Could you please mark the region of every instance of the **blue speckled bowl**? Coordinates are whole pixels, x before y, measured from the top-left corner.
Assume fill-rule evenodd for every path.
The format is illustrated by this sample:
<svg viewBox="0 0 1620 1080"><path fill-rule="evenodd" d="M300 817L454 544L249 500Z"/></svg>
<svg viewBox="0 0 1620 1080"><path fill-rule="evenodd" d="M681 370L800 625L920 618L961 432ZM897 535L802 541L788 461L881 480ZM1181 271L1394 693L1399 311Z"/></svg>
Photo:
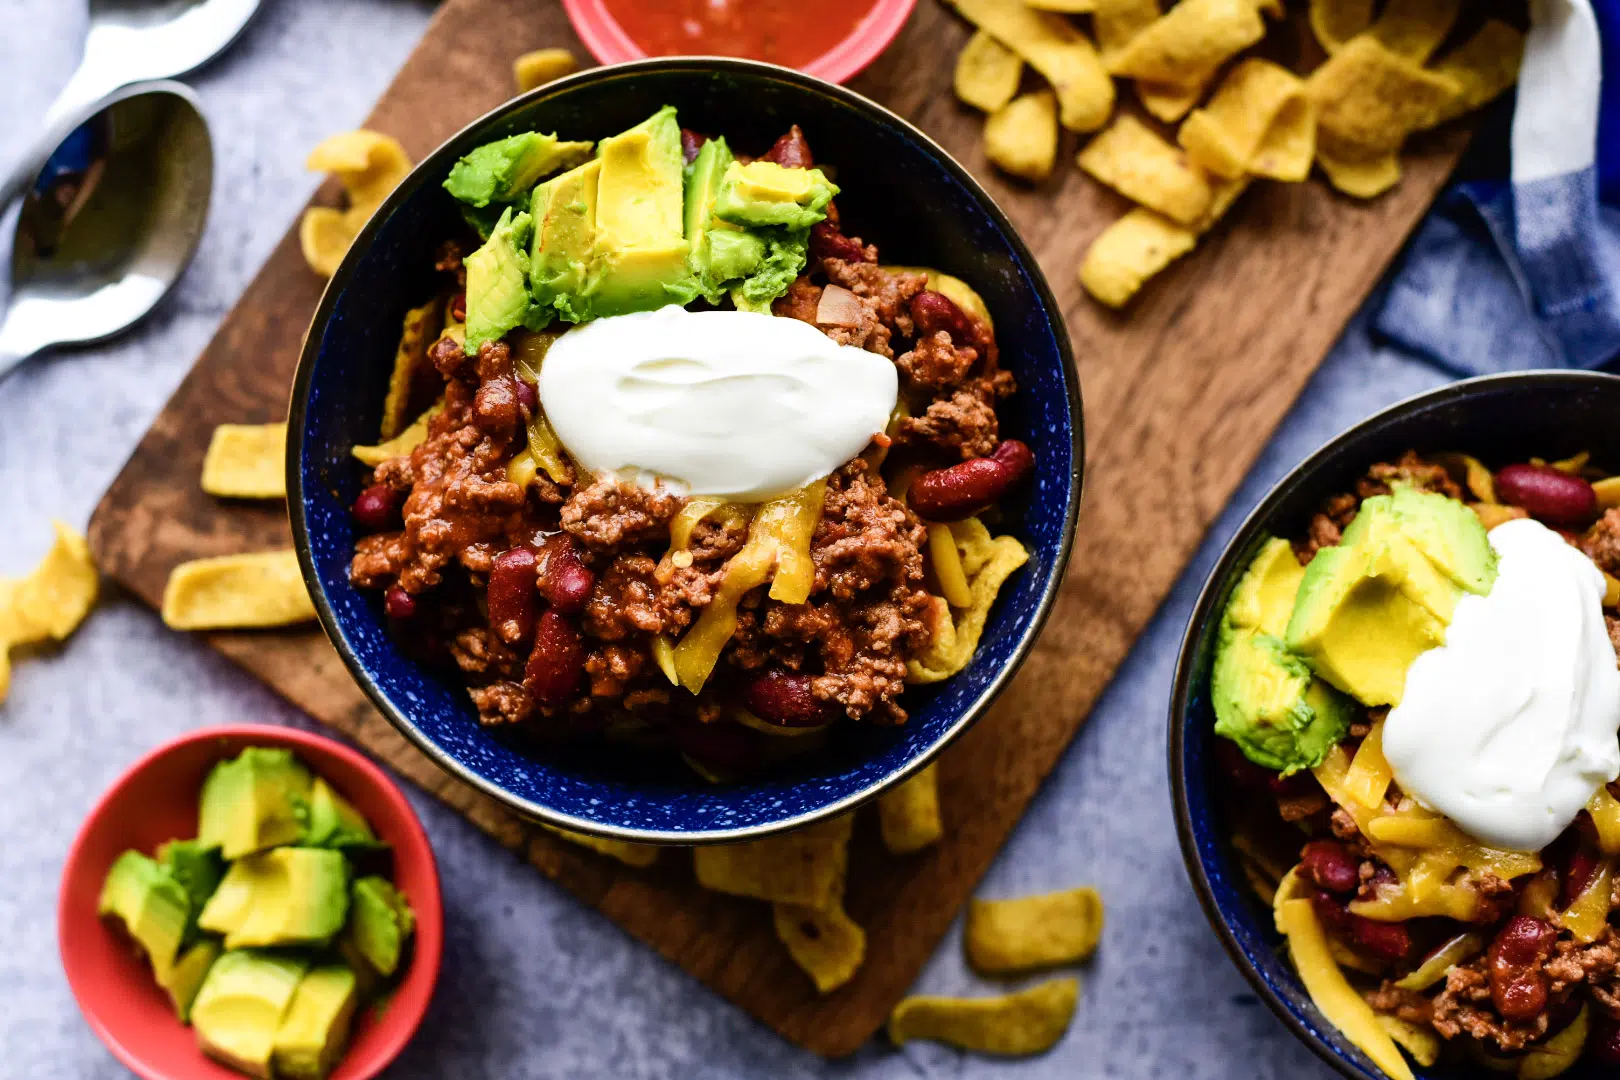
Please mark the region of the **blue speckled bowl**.
<svg viewBox="0 0 1620 1080"><path fill-rule="evenodd" d="M373 217L333 278L314 319L298 369L291 407L288 484L296 544L323 626L359 684L388 719L445 770L529 819L630 841L692 843L756 838L849 809L921 768L982 714L1028 651L1046 617L1069 553L1081 489L1082 435L1078 380L1063 317L1037 265L1002 213L962 167L916 128L853 92L786 69L747 61L685 58L650 60L584 72L518 98L466 128L425 160ZM351 588L347 573L355 537L348 510L362 483L362 470L348 454L353 444L374 442L402 317L433 291L433 251L459 227L456 209L439 185L456 158L485 141L530 129L559 132L564 138L599 138L637 123L665 103L675 103L685 126L725 134L734 146L763 148L795 122L802 126L818 159L837 165L841 213L853 232L879 245L887 262L932 265L970 281L984 297L995 320L1004 363L1019 379L1020 391L1002 411L1004 433L1028 441L1038 461L1036 477L1007 514L1011 529L1030 548L1030 560L1005 586L971 667L943 684L907 692L911 720L899 729L841 723L826 752L769 778L712 787L678 763L634 770L618 755L546 755L522 751L480 726L464 689L407 660L386 632L377 596Z"/></svg>
<svg viewBox="0 0 1620 1080"><path fill-rule="evenodd" d="M1393 460L1406 450L1467 452L1495 467L1536 456L1554 460L1585 449L1600 463L1620 468L1620 377L1595 373L1559 371L1505 374L1463 381L1410 398L1358 424L1324 446L1273 487L1240 528L1211 575L1194 609L1180 654L1171 703L1168 750L1176 823L1186 866L1208 918L1233 961L1268 1005L1316 1054L1350 1080L1380 1080L1385 1075L1318 1014L1282 951L1271 912L1253 895L1233 855L1214 792L1228 782L1214 761L1214 716L1208 694L1209 674L1220 619L1233 587L1268 535L1299 536L1325 496L1348 490L1372 463ZM1485 1075L1477 1066L1441 1067L1416 1072L1425 1080L1458 1080ZM1590 1066L1563 1074L1570 1080L1613 1074Z"/></svg>

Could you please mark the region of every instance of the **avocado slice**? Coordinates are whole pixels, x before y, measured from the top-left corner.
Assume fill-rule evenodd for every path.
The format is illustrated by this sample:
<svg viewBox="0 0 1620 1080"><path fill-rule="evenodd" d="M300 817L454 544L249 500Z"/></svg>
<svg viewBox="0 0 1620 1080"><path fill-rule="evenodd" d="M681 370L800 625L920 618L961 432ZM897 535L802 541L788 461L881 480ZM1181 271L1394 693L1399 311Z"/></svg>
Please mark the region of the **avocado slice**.
<svg viewBox="0 0 1620 1080"><path fill-rule="evenodd" d="M1223 629L1211 675L1211 694L1216 716L1215 732L1236 742L1251 761L1285 775L1320 764L1327 753L1345 737L1355 709L1347 699L1313 677L1310 667L1274 635L1227 626Z"/></svg>
<svg viewBox="0 0 1620 1080"><path fill-rule="evenodd" d="M528 289L530 261L527 251L533 220L528 212L516 213L508 206L485 244L465 259L467 276L465 352L475 356L484 342L498 340L530 318L532 304Z"/></svg>
<svg viewBox="0 0 1620 1080"><path fill-rule="evenodd" d="M317 967L307 973L299 983L274 1037L272 1063L275 1076L291 1080L324 1080L343 1056L359 998L355 972L340 964Z"/></svg>
<svg viewBox="0 0 1620 1080"><path fill-rule="evenodd" d="M713 209L725 171L734 160L724 137L707 140L686 172L684 219L685 234L690 245L689 261L703 295L712 303L717 303L726 293L728 284L750 276L758 270L766 254L766 238L758 232L715 219Z"/></svg>
<svg viewBox="0 0 1620 1080"><path fill-rule="evenodd" d="M595 224L601 161L597 158L550 180L534 189L531 212L535 223L530 270L531 289L537 310L556 311L567 322L581 322L591 317L588 306L581 305L578 296L585 287L595 241Z"/></svg>
<svg viewBox="0 0 1620 1080"><path fill-rule="evenodd" d="M185 889L169 870L148 856L132 850L123 853L115 860L104 882L98 904L98 915L115 917L123 923L128 934L145 952L160 984L169 978L186 932L190 916L190 903Z"/></svg>
<svg viewBox="0 0 1620 1080"><path fill-rule="evenodd" d="M305 831L301 842L303 846L343 849L377 849L387 847L378 841L371 827L363 815L350 803L340 795L321 777L317 776L312 787Z"/></svg>
<svg viewBox="0 0 1620 1080"><path fill-rule="evenodd" d="M239 950L226 952L213 963L191 1006L191 1020L203 1052L242 1072L269 1080L272 1076L273 1042L282 1020L309 965L309 960L294 955L258 950Z"/></svg>
<svg viewBox="0 0 1620 1080"><path fill-rule="evenodd" d="M294 842L302 831L302 821L312 784L311 773L288 749L249 747L235 759L215 765L205 781L200 798L198 842L204 846L218 849L227 861L274 846Z"/></svg>
<svg viewBox="0 0 1620 1080"><path fill-rule="evenodd" d="M731 291L738 309L769 312L771 301L784 294L792 283L802 272L807 262L808 230L765 229L766 251L758 267Z"/></svg>
<svg viewBox="0 0 1620 1080"><path fill-rule="evenodd" d="M1211 697L1216 716L1215 732L1235 741L1251 761L1286 774L1319 764L1328 751L1343 738L1354 713L1349 701L1315 678L1305 662L1290 652L1280 637L1288 623L1304 573L1287 541L1272 537L1264 543L1235 588L1225 610L1211 677Z"/></svg>
<svg viewBox="0 0 1620 1080"><path fill-rule="evenodd" d="M346 942L381 976L390 977L397 971L406 944L414 929L414 913L403 895L392 883L379 876L367 876L355 881L352 892L352 917L346 931Z"/></svg>
<svg viewBox="0 0 1620 1080"><path fill-rule="evenodd" d="M839 190L819 169L788 168L770 161L758 160L745 165L734 161L727 165L714 206L714 215L722 221L748 227L771 226L804 231L826 217L826 207Z"/></svg>
<svg viewBox="0 0 1620 1080"><path fill-rule="evenodd" d="M225 872L225 864L217 849L196 840L175 839L160 845L157 851L157 859L185 889L188 897L190 915L186 931L185 945L196 940L196 921L202 910L217 888Z"/></svg>
<svg viewBox="0 0 1620 1080"><path fill-rule="evenodd" d="M584 298L594 318L656 309L669 304L687 304L699 295L699 285L688 264L689 245L684 232L683 211L684 163L675 108L667 105L643 123L601 142L593 253ZM558 306L565 319L571 314Z"/></svg>
<svg viewBox="0 0 1620 1080"><path fill-rule="evenodd" d="M219 938L205 936L192 944L180 954L167 979L162 984L169 996L178 1017L183 1023L188 1023L193 1002L212 966L223 950Z"/></svg>
<svg viewBox="0 0 1620 1080"><path fill-rule="evenodd" d="M1461 588L1478 595L1486 595L1494 584L1498 568L1498 558L1488 539L1487 531L1478 515L1462 502L1434 492L1426 492L1408 487L1398 487L1390 498L1390 507L1402 531L1435 566Z"/></svg>
<svg viewBox="0 0 1620 1080"><path fill-rule="evenodd" d="M306 847L281 847L233 862L220 886L198 919L202 930L223 934L228 949L326 943L342 929L349 909L348 868L343 855L335 850Z"/></svg>
<svg viewBox="0 0 1620 1080"><path fill-rule="evenodd" d="M1469 525L1484 539L1484 526L1452 517L1425 497L1405 500L1405 513L1398 512L1393 495L1366 499L1338 546L1319 551L1306 571L1286 633L1288 647L1306 659L1321 677L1367 705L1395 705L1401 701L1407 669L1420 653L1443 643L1447 626L1464 589L1457 579L1494 582L1495 564L1470 558ZM1434 551L1451 564L1450 570L1430 558L1426 550Z"/></svg>
<svg viewBox="0 0 1620 1080"><path fill-rule="evenodd" d="M457 200L472 207L484 208L493 203L511 203L526 195L539 180L553 172L576 165L590 157L593 143L586 141L562 141L554 134L543 134L530 131L482 145L458 161L452 168L443 186Z"/></svg>

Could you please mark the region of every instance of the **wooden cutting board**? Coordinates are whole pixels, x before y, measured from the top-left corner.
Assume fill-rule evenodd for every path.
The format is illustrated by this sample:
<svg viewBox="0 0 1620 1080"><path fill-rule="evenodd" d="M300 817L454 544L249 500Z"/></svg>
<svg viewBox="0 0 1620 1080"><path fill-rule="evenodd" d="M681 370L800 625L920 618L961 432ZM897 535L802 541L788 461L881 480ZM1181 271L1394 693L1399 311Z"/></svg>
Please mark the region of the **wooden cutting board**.
<svg viewBox="0 0 1620 1080"><path fill-rule="evenodd" d="M854 86L921 126L976 173L1028 239L1063 305L1081 366L1089 472L1071 570L1046 633L999 704L943 758L940 774L947 838L927 853L898 860L884 855L869 823L857 831L847 909L868 930L868 960L852 983L819 998L773 936L766 905L703 892L693 884L687 859L669 852L652 871L633 871L527 826L437 769L371 708L319 630L209 636L212 645L317 718L351 738L448 803L583 901L794 1042L823 1055L846 1055L873 1034L911 983L1274 428L1441 187L1467 137L1450 132L1415 147L1400 188L1367 206L1342 199L1319 185L1257 185L1197 252L1152 285L1127 314L1107 312L1081 294L1074 272L1091 238L1127 205L1067 165L1075 137L1066 135L1063 169L1037 189L1006 183L988 168L978 145L982 117L956 104L949 88L952 60L969 31L935 0L921 0L902 36ZM187 558L291 545L283 506L215 501L196 486L204 449L216 423L283 420L301 341L323 287L300 258L295 227L279 244L109 490L91 523L91 546L104 571L156 607L170 568ZM446 0L422 41L373 112L367 126L396 135L416 158L512 94L510 60L533 47L566 45L585 57L560 8L546 0ZM1139 717L1143 738L1160 738L1161 716ZM337 191L328 184L315 201L333 205Z"/></svg>

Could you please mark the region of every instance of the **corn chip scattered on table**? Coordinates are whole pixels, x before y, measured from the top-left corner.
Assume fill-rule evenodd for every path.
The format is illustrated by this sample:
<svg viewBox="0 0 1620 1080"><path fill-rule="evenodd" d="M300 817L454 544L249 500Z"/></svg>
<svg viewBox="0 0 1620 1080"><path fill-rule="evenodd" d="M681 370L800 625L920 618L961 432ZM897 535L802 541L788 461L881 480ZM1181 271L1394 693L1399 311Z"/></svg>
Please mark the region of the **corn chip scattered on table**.
<svg viewBox="0 0 1620 1080"><path fill-rule="evenodd" d="M20 578L0 578L0 703L9 693L11 664L9 653L11 648L64 640L82 622L94 604L99 592L99 577L83 535L57 520L53 525L56 538L47 553L30 573Z"/></svg>
<svg viewBox="0 0 1620 1080"><path fill-rule="evenodd" d="M1050 176L1045 150L1059 141L1040 95L1045 80L1062 128L1096 135L1077 157L1080 168L1138 205L1094 239L1079 269L1080 284L1101 304L1123 308L1149 280L1196 246L1252 179L1304 183L1314 167L1343 195L1370 200L1400 182L1400 153L1409 137L1460 117L1492 100L1516 82L1524 31L1467 0L1312 0L1289 9L1277 0L945 0L976 29L958 60L954 85L959 100L990 114L985 130L985 158L1007 175L1036 182ZM1250 50L1262 49L1277 22L1303 20L1327 57L1296 72ZM1124 79L1131 94L1113 86L1113 78Z"/></svg>

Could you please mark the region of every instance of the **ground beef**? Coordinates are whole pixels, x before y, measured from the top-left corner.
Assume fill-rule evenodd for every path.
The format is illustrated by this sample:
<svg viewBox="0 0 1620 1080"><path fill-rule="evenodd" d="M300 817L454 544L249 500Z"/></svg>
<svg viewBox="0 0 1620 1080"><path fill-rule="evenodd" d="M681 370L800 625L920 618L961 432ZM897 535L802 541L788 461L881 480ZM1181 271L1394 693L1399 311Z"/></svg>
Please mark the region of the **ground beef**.
<svg viewBox="0 0 1620 1080"><path fill-rule="evenodd" d="M611 642L589 652L585 664L585 671L590 683L590 694L595 698L618 699L624 697L628 687L646 668L649 658L645 649Z"/></svg>
<svg viewBox="0 0 1620 1080"><path fill-rule="evenodd" d="M947 331L941 330L917 340L912 349L896 358L896 365L911 387L932 391L950 389L960 384L978 362L980 352L974 347L957 347Z"/></svg>
<svg viewBox="0 0 1620 1080"><path fill-rule="evenodd" d="M604 477L589 486L574 492L562 505L559 518L562 528L593 550L602 551L626 546L667 540L669 523L682 506L682 499L662 491L649 491L639 487L622 483L611 477Z"/></svg>
<svg viewBox="0 0 1620 1080"><path fill-rule="evenodd" d="M1505 1052L1516 1052L1547 1033L1550 1017L1544 1012L1531 1021L1520 1022L1506 1021L1496 1012L1492 1002L1485 956L1452 968L1448 975L1445 987L1432 1001L1432 1027L1447 1040L1463 1035L1488 1043Z"/></svg>
<svg viewBox="0 0 1620 1080"><path fill-rule="evenodd" d="M1279 794L1276 800L1279 814L1284 821L1291 822L1303 821L1327 810L1332 803L1325 792L1319 790L1295 794Z"/></svg>
<svg viewBox="0 0 1620 1080"><path fill-rule="evenodd" d="M834 341L893 358L892 342L896 336L909 337L914 330L907 304L910 298L926 286L924 275L888 271L874 262L858 262L835 258L822 259L822 271L830 283L846 288L855 295L860 305L860 320L855 326L822 324L816 320L823 288L806 277L797 278L786 294L773 303L773 313L813 324Z"/></svg>
<svg viewBox="0 0 1620 1080"><path fill-rule="evenodd" d="M814 593L829 591L835 600L845 601L882 583L894 584L923 579L921 548L926 539L926 528L904 504L890 497L881 478L874 474L863 460L858 459L829 477L822 515L812 540L811 553L815 568Z"/></svg>
<svg viewBox="0 0 1620 1080"><path fill-rule="evenodd" d="M1012 384L1007 372L998 372L972 380L947 397L933 400L922 414L901 419L896 426L895 440L899 445L934 451L948 457L962 460L989 455L999 441L999 426L995 403L1011 392Z"/></svg>
<svg viewBox="0 0 1620 1080"><path fill-rule="evenodd" d="M655 634L663 631L666 625L658 604L659 590L654 578L656 564L650 556L639 554L627 554L614 557L598 580L585 609L583 627L589 636L608 642L624 641L637 633Z"/></svg>
<svg viewBox="0 0 1620 1080"><path fill-rule="evenodd" d="M1553 955L1542 968L1549 979L1549 993L1557 996L1573 985L1584 983L1590 987L1602 989L1606 997L1613 998L1620 972L1620 938L1613 928L1605 928L1601 935L1592 943L1582 944L1570 939L1559 940Z"/></svg>
<svg viewBox="0 0 1620 1080"><path fill-rule="evenodd" d="M521 684L509 681L501 681L484 686L471 687L469 692L482 722L487 725L518 724L534 716L535 708L533 700Z"/></svg>
<svg viewBox="0 0 1620 1080"><path fill-rule="evenodd" d="M1375 463L1357 483L1355 493L1340 493L1328 498L1309 523L1305 537L1294 541L1295 555L1301 563L1308 565L1318 550L1339 545L1344 531L1354 520L1363 499L1389 494L1395 486L1406 486L1421 491L1437 492L1458 500L1462 500L1462 490L1441 465L1429 462L1412 451L1407 451L1396 463Z"/></svg>
<svg viewBox="0 0 1620 1080"><path fill-rule="evenodd" d="M1433 1006L1431 1001L1420 993L1396 986L1394 980L1386 980L1376 989L1365 994L1368 1004L1377 1011L1395 1016L1406 1022L1427 1027L1433 1020Z"/></svg>
<svg viewBox="0 0 1620 1080"><path fill-rule="evenodd" d="M1600 569L1612 575L1620 576L1620 508L1609 509L1585 534L1579 546Z"/></svg>
<svg viewBox="0 0 1620 1080"><path fill-rule="evenodd" d="M1296 540L1294 544L1296 555L1301 563L1308 565L1318 551L1324 548L1337 546L1342 537L1342 532L1355 518L1360 501L1354 495L1343 493L1328 498L1318 513L1313 516L1304 539Z"/></svg>

